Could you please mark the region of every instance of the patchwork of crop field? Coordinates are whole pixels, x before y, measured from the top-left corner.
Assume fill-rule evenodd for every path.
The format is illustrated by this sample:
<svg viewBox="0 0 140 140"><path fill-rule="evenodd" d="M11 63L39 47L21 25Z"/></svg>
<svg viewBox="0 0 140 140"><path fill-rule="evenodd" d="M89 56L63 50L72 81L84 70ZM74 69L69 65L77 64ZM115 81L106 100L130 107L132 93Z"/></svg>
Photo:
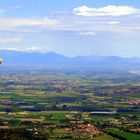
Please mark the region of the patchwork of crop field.
<svg viewBox="0 0 140 140"><path fill-rule="evenodd" d="M64 139L66 140L75 139L81 140L86 138L94 140L102 139L105 140L117 140L121 139L132 140L139 140L140 138L140 76L129 73L96 73L89 71L54 70L46 70L42 69L34 70L27 70L23 71L19 69L12 71L5 71L1 70L0 75L0 135L2 135L8 139L10 139L8 134L12 134L13 137L23 137L23 139L48 139L52 140L59 139Z"/></svg>

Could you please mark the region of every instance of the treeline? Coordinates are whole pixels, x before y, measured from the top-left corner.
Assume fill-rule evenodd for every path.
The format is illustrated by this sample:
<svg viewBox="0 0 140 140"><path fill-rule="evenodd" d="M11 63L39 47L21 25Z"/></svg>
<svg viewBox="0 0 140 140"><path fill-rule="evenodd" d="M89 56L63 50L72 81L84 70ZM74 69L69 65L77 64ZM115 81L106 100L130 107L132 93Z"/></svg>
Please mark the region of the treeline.
<svg viewBox="0 0 140 140"><path fill-rule="evenodd" d="M46 135L35 135L32 131L28 131L25 129L0 129L0 140L48 140L49 135L45 134Z"/></svg>

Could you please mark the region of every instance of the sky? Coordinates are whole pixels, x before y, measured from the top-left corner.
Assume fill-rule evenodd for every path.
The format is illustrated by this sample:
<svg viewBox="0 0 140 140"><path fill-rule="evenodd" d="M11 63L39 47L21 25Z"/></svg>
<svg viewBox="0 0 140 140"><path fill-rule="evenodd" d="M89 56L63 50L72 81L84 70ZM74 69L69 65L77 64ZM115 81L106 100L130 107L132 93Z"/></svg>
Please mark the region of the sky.
<svg viewBox="0 0 140 140"><path fill-rule="evenodd" d="M0 0L0 49L33 52L55 52L63 55L72 57L75 56L95 55L106 56L137 57L140 57L140 0Z"/></svg>

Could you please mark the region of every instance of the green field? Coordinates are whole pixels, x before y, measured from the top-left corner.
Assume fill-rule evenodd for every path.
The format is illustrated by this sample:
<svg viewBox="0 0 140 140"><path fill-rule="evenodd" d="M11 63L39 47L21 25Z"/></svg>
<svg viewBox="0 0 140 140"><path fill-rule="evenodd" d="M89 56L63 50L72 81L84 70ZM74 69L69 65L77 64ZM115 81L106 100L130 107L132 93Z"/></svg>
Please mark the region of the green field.
<svg viewBox="0 0 140 140"><path fill-rule="evenodd" d="M123 139L124 138L126 140L140 140L140 134L131 133L131 132L122 131L115 129L111 130L110 131L109 129L108 134L110 134L115 137L117 137L121 139L122 138Z"/></svg>
<svg viewBox="0 0 140 140"><path fill-rule="evenodd" d="M118 73L98 74L88 71L76 71L72 72L65 70L52 71L36 70L28 70L23 73L19 70L16 70L12 75L10 71L6 73L1 72L0 75L1 80L0 83L0 127L4 132L5 135L17 135L18 131L22 136L23 130L33 138L37 137L38 139L42 140L42 137L53 139L73 139L77 137L78 140L85 140L85 138L93 137L93 140L118 140L123 138L129 140L139 140L140 138L138 134L127 132L125 130L129 131L133 128L135 130L139 130L140 106L139 102L140 98L140 76L131 75L131 74ZM106 134L105 130L109 130L110 133ZM94 127L90 129L90 125L94 125ZM90 112L101 112L96 114ZM114 111L116 113L109 114ZM0 134L1 137L4 133ZM119 129L122 131L117 131Z"/></svg>

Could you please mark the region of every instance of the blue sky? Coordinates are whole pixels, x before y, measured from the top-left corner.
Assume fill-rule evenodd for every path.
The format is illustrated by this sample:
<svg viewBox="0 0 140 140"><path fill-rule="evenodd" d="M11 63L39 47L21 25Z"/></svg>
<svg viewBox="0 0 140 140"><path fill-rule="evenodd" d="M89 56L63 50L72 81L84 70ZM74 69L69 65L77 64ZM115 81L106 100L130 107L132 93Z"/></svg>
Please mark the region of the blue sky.
<svg viewBox="0 0 140 140"><path fill-rule="evenodd" d="M113 55L125 57L140 57L140 0L9 0L4 0L0 2L0 49L16 50L32 52L33 51L47 52L51 51L59 53L67 56L90 55Z"/></svg>

